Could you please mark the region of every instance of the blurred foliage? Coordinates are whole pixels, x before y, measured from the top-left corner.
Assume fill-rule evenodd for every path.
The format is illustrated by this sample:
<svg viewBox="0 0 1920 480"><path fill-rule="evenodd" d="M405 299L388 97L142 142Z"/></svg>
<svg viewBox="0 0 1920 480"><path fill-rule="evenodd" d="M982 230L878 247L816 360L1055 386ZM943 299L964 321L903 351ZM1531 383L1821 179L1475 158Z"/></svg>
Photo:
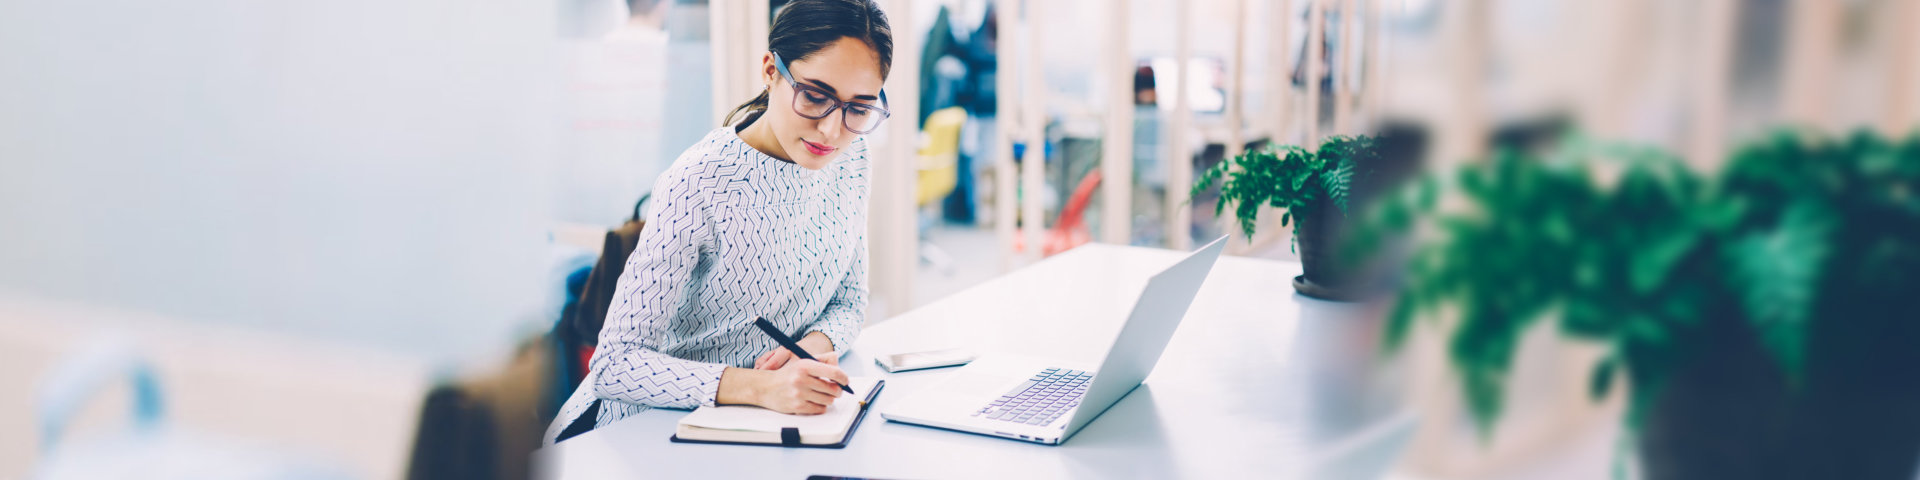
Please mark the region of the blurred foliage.
<svg viewBox="0 0 1920 480"><path fill-rule="evenodd" d="M1575 139L1541 158L1499 152L1486 161L1419 179L1366 211L1354 241L1365 251L1385 238L1411 234L1416 240L1384 336L1390 351L1401 343L1415 321L1449 316L1459 321L1447 344L1448 356L1461 377L1468 406L1484 438L1499 415L1517 341L1527 327L1541 320L1556 321L1564 334L1605 344L1610 352L1591 372L1591 395L1597 400L1608 394L1620 374L1633 383L1627 422L1636 432L1648 406L1703 335L1717 335L1705 318L1735 318L1751 329L1795 390L1805 384L1812 322L1911 322L1913 315L1871 314L1905 295L1920 294L1920 133L1897 143L1867 132L1837 140L1784 129L1738 149L1718 175L1692 172L1678 158L1655 150ZM1864 325L1835 331L1847 335L1872 335L1875 325Z"/></svg>
<svg viewBox="0 0 1920 480"><path fill-rule="evenodd" d="M1366 175L1373 171L1372 166L1379 155L1375 139L1368 137L1333 136L1328 138L1313 152L1297 145L1273 146L1246 152L1203 171L1192 187L1190 198L1196 198L1224 178L1215 214L1219 215L1231 205L1244 235L1251 237L1255 231L1260 206L1265 205L1282 210L1281 226L1295 222L1306 221L1319 209L1331 206L1346 216L1349 196L1358 175Z"/></svg>

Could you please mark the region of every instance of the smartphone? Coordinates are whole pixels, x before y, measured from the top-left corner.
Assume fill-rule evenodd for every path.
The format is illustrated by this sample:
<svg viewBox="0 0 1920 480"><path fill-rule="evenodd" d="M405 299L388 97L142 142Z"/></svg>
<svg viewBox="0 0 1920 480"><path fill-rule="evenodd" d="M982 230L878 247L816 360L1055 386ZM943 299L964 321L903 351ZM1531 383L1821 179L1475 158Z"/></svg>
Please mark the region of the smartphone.
<svg viewBox="0 0 1920 480"><path fill-rule="evenodd" d="M978 357L973 351L965 349L947 349L941 350L902 353L878 356L875 361L881 368L889 372L898 372L963 365L968 363Z"/></svg>

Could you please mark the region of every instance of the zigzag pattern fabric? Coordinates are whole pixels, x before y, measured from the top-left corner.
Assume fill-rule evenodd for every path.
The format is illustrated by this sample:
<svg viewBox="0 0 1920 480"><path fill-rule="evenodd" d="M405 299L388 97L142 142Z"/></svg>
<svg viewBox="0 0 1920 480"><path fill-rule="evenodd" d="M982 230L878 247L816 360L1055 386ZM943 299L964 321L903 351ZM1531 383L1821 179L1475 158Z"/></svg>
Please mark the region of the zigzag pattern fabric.
<svg viewBox="0 0 1920 480"><path fill-rule="evenodd" d="M857 334L867 305L867 198L871 189L866 139L857 138L841 157L818 172L770 157L748 146L731 127L718 128L680 156L656 182L644 232L620 279L585 380L563 405L545 437L549 443L597 399L603 400L594 424L596 428L654 407L693 408L714 403L722 373L727 366L750 368L755 359L778 345L751 324L762 316L796 338L819 330L839 349L847 349Z"/></svg>

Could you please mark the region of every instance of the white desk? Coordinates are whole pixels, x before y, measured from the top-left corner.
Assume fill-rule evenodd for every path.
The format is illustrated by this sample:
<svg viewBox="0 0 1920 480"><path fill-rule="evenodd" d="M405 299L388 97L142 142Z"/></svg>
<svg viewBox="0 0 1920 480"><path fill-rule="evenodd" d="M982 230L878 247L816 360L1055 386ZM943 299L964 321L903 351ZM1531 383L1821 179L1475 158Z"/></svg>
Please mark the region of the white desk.
<svg viewBox="0 0 1920 480"><path fill-rule="evenodd" d="M1061 446L1046 446L890 422L877 413L954 369L938 369L887 375L871 362L874 355L954 346L1056 356L1097 364L1149 276L1178 260L1180 252L1092 243L867 328L842 365L853 375L883 375L888 383L848 447L842 450L676 444L666 441L683 411L655 409L535 453L537 466L550 478L804 478L811 474L885 478L1207 478L1352 477L1392 464L1411 424L1384 385L1395 381L1369 372L1378 322L1363 320L1378 313L1360 306L1316 301L1293 294L1290 284L1299 264L1231 257L1220 258L1154 371L1143 384Z"/></svg>

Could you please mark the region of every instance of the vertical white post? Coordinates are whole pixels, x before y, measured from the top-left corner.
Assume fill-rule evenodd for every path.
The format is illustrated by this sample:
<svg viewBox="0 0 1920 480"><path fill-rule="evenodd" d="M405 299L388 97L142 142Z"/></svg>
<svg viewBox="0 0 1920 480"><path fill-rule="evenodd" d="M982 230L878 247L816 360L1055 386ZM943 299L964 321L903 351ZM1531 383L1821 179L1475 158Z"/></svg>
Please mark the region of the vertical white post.
<svg viewBox="0 0 1920 480"><path fill-rule="evenodd" d="M1358 21L1357 1L1353 0L1342 0L1339 11L1337 48L1333 63L1337 65L1335 80L1333 84L1334 108L1333 134L1353 134L1353 90L1356 85L1355 81L1357 62L1355 45L1358 37L1356 31L1362 23Z"/></svg>
<svg viewBox="0 0 1920 480"><path fill-rule="evenodd" d="M1643 20L1650 8L1645 0L1618 0L1611 2L1597 2L1589 4L1601 10L1592 21L1601 26L1599 48L1593 55L1593 61L1596 66L1582 122L1590 133L1600 138L1622 138L1631 134L1630 107L1636 90L1642 89L1646 74L1638 66L1650 65L1643 56L1647 40ZM1478 31L1468 35L1481 35Z"/></svg>
<svg viewBox="0 0 1920 480"><path fill-rule="evenodd" d="M1448 7L1450 19L1443 28L1446 39L1445 55L1453 61L1449 70L1449 89L1453 94L1453 117L1438 129L1437 163L1441 166L1455 165L1481 155L1485 148L1489 128L1483 94L1486 86L1483 76L1486 56L1491 46L1485 31L1490 25L1489 0L1464 0L1458 4L1459 8Z"/></svg>
<svg viewBox="0 0 1920 480"><path fill-rule="evenodd" d="M1365 46L1361 64L1365 66L1361 74L1360 99L1361 117L1365 123L1363 127L1370 130L1380 126L1384 97L1383 68L1387 51L1384 44L1386 40L1381 27L1385 2L1381 0L1368 0L1366 3Z"/></svg>
<svg viewBox="0 0 1920 480"><path fill-rule="evenodd" d="M1021 25L1025 55L1022 65L1023 95L1021 102L1022 136L1025 140L1024 156L1021 160L1022 207L1021 220L1027 260L1038 259L1042 250L1043 235L1046 222L1044 209L1045 179L1045 93L1040 58L1042 52L1038 24L1039 11L1045 3L1028 0L1021 2Z"/></svg>
<svg viewBox="0 0 1920 480"><path fill-rule="evenodd" d="M1920 53L1920 33L1916 33L1915 25L1920 25L1920 1L1895 1L1885 7L1891 9L1883 23L1891 36L1888 64L1890 71L1885 88L1884 110L1879 121L1879 131L1890 138L1903 138L1919 127L1920 91Z"/></svg>
<svg viewBox="0 0 1920 480"><path fill-rule="evenodd" d="M1245 144L1245 115L1243 106L1246 39L1245 40L1248 10L1246 0L1233 0L1232 48L1230 62L1227 69L1228 75L1225 114L1228 127L1227 145L1225 145L1225 157L1230 158L1241 155Z"/></svg>
<svg viewBox="0 0 1920 480"><path fill-rule="evenodd" d="M1020 115L1017 110L1018 86L1017 76L1022 70L1017 59L1017 51L1014 47L1018 30L1019 14L1019 0L998 3L994 9L999 34L995 44L997 66L996 83L996 125L994 135L994 172L995 230L1002 254L1000 269L1004 272L1012 269L1014 262L1012 247L1015 237L1015 223L1018 219L1016 203L1018 199L1016 165L1013 159L1012 136L1018 126Z"/></svg>
<svg viewBox="0 0 1920 480"><path fill-rule="evenodd" d="M728 2L712 2L709 13L710 51L713 59L711 63L712 111L716 113L716 118L722 118L739 103L752 97L739 96L740 89L737 85L739 73L734 64L738 59L733 58L734 50L730 44L741 40L739 35L735 35Z"/></svg>
<svg viewBox="0 0 1920 480"><path fill-rule="evenodd" d="M1102 181L1102 206L1100 239L1105 242L1124 245L1130 243L1132 210L1134 95L1133 85L1135 65L1128 40L1130 15L1128 3L1119 2L1108 7L1108 34L1105 43L1107 72L1112 86L1108 101L1105 134L1103 138Z"/></svg>
<svg viewBox="0 0 1920 480"><path fill-rule="evenodd" d="M1190 89L1191 31L1190 21L1192 4L1185 2L1176 2L1175 31L1176 56L1175 79L1175 108L1171 116L1167 136L1168 142L1166 159L1167 177L1165 214L1167 247L1184 251L1190 247L1191 210L1189 188L1192 183L1192 149L1188 146L1191 121Z"/></svg>
<svg viewBox="0 0 1920 480"><path fill-rule="evenodd" d="M918 261L918 243L916 193L918 129L919 78L922 32L896 28L894 32L893 66L886 84L892 115L882 131L868 138L880 137L884 143L870 145L872 189L869 199L868 237L869 247L869 287L875 308L870 318L875 320L914 308L913 290ZM912 0L888 0L882 5L892 25L905 25L912 17Z"/></svg>
<svg viewBox="0 0 1920 480"><path fill-rule="evenodd" d="M1448 104L1452 111L1447 121L1434 125L1435 153L1429 157L1441 168L1450 168L1478 155L1486 139L1484 109L1480 93L1485 87L1480 74L1488 44L1480 33L1489 25L1488 0L1457 0L1446 4L1440 26L1442 57L1449 65L1445 74L1445 89L1455 96ZM1470 427L1457 391L1450 388L1455 378L1443 359L1447 348L1444 340L1455 327L1433 325L1429 328L1416 328L1407 340L1409 366L1414 367L1412 384L1420 393L1412 396L1422 421L1414 435L1406 462L1418 469L1431 472L1461 472L1473 459L1465 455L1484 455L1490 448L1486 445L1462 445L1453 439L1458 432Z"/></svg>
<svg viewBox="0 0 1920 480"><path fill-rule="evenodd" d="M1291 143L1293 125L1291 121L1293 91L1290 78L1292 49L1291 44L1291 28L1294 21L1293 0L1278 0L1273 13L1269 55L1271 59L1268 76L1270 83L1269 90L1268 113L1270 117L1270 142L1276 145Z"/></svg>
<svg viewBox="0 0 1920 480"><path fill-rule="evenodd" d="M1839 18L1840 3L1829 0L1793 0L1789 8L1789 22L1784 79L1786 99L1783 106L1787 122L1823 128L1831 127L1827 94L1832 84Z"/></svg>
<svg viewBox="0 0 1920 480"><path fill-rule="evenodd" d="M1319 143L1320 133L1320 107L1321 101L1320 80L1324 74L1323 66L1325 33L1323 28L1325 13L1321 0L1307 0L1307 33L1302 61L1306 65L1304 78L1305 86L1306 134L1301 145L1310 150L1316 148Z"/></svg>
<svg viewBox="0 0 1920 480"><path fill-rule="evenodd" d="M759 94L765 87L758 75L761 53L767 51L767 37L770 29L768 5L764 2L740 1L716 1L710 6L709 27L711 31L710 51L714 58L711 66L713 93L711 104L716 115L723 116L741 103Z"/></svg>
<svg viewBox="0 0 1920 480"><path fill-rule="evenodd" d="M769 50L768 40L772 20L769 2L757 0L753 1L743 1L744 8L739 9L741 16L739 23L744 26L745 35L738 44L749 61L748 68L755 68L758 64L757 60L760 53ZM758 89L753 87L750 80L747 89L756 94Z"/></svg>
<svg viewBox="0 0 1920 480"><path fill-rule="evenodd" d="M1227 134L1224 156L1229 160L1242 154L1245 148L1246 115L1243 104L1245 86L1244 82L1247 15L1248 11L1246 0L1233 0L1231 54L1227 68L1227 81L1225 115ZM1237 212L1230 210L1223 210L1215 221L1227 227L1230 238L1226 246L1226 254L1244 254L1248 249L1251 239L1231 234L1231 229L1238 225Z"/></svg>
<svg viewBox="0 0 1920 480"><path fill-rule="evenodd" d="M1699 17L1694 64L1697 69L1692 75L1692 115L1693 121L1687 163L1706 171L1716 171L1723 162L1725 154L1728 81L1733 53L1734 19L1736 8L1733 0L1702 0L1697 4Z"/></svg>

